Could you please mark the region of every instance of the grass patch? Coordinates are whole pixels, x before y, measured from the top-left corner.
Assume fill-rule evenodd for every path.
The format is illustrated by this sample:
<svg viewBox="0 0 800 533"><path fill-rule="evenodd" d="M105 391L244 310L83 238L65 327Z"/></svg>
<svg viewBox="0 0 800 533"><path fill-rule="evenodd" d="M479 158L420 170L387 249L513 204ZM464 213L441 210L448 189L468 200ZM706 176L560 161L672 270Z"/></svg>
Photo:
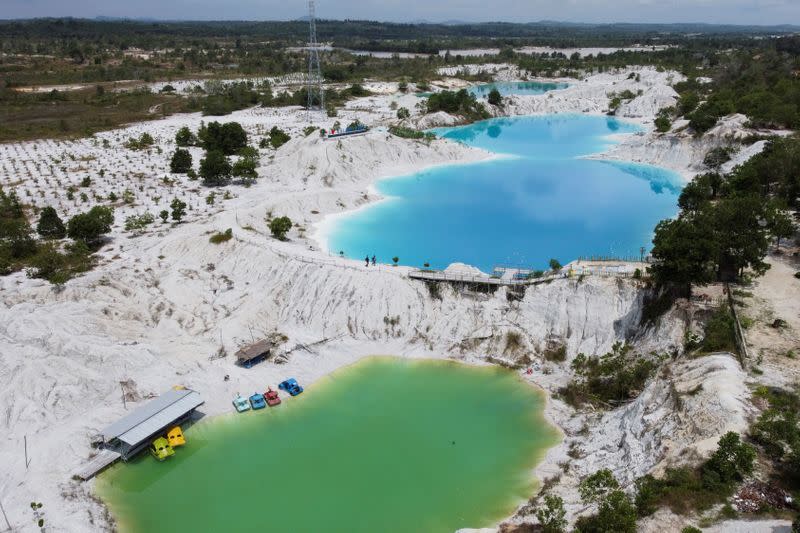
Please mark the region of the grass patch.
<svg viewBox="0 0 800 533"><path fill-rule="evenodd" d="M232 234L232 229L228 228L225 232L219 232L214 234L209 238L209 242L216 244L220 244L228 241L232 239L233 235Z"/></svg>
<svg viewBox="0 0 800 533"><path fill-rule="evenodd" d="M112 92L99 93L92 87L86 90L43 93L25 93L0 89L0 142L21 141L42 138L76 138L88 136L98 132L116 128L124 124L154 119L177 113L196 111L195 106L192 99L152 93L144 91Z"/></svg>
<svg viewBox="0 0 800 533"><path fill-rule="evenodd" d="M733 315L727 307L724 306L717 309L706 324L704 332L704 338L701 344L701 350L704 352L712 352L725 351L734 353L738 353L736 345L735 322Z"/></svg>
<svg viewBox="0 0 800 533"><path fill-rule="evenodd" d="M543 356L545 360L552 362L562 362L566 361L567 357L567 349L566 345L562 344L548 349L544 351Z"/></svg>

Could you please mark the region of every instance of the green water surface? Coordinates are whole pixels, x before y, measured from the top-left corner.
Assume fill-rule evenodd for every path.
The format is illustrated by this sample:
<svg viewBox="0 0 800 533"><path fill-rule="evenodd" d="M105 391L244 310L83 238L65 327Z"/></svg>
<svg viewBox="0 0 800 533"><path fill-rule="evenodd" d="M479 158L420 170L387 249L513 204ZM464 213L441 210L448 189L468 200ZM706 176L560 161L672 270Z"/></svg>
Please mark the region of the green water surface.
<svg viewBox="0 0 800 533"><path fill-rule="evenodd" d="M493 367L471 367L455 363L384 358L371 358L341 370L308 387L301 397L287 398L276 408L202 421L185 431L189 443L163 464L146 455L130 463L116 466L98 478L97 491L108 503L122 531L155 532L291 531L296 532L450 532L463 527L490 527L512 513L535 489L532 470L558 436L542 417L544 397L511 372Z"/></svg>

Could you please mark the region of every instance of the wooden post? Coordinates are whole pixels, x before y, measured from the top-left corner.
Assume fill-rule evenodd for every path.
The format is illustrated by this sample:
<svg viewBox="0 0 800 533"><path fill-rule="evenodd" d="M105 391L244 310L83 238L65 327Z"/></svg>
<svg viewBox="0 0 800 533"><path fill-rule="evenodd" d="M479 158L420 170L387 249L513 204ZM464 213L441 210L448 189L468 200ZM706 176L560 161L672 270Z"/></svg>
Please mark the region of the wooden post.
<svg viewBox="0 0 800 533"><path fill-rule="evenodd" d="M24 438L24 444L25 458L26 470L28 469L30 462L28 458L27 449L27 435L25 435Z"/></svg>
<svg viewBox="0 0 800 533"><path fill-rule="evenodd" d="M12 528L8 518L4 509L2 505L2 502L0 502L0 511L2 511L3 516L7 525L8 531L12 531L13 528Z"/></svg>

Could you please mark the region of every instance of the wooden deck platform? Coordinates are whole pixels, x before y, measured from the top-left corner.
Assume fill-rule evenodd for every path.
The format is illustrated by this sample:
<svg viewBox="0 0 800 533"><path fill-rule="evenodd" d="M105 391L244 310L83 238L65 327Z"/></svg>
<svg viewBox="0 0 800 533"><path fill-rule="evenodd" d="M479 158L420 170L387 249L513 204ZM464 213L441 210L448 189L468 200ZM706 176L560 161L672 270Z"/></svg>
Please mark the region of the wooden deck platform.
<svg viewBox="0 0 800 533"><path fill-rule="evenodd" d="M121 458L121 454L115 451L103 449L79 470L74 475L84 481L91 479L93 477L117 461Z"/></svg>

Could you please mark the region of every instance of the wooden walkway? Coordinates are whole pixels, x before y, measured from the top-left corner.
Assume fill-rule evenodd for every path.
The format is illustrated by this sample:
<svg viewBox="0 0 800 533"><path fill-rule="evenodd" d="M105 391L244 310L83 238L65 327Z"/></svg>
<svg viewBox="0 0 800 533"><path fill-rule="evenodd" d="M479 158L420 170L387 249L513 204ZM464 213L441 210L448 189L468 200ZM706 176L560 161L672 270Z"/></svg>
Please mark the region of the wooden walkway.
<svg viewBox="0 0 800 533"><path fill-rule="evenodd" d="M408 273L409 278L426 281L441 282L448 282L472 284L478 284L494 286L516 286L533 285L550 281L558 278L565 277L562 275L551 275L538 278L529 278L519 279L511 275L504 274L500 277L485 276L453 273L452 272L419 270Z"/></svg>
<svg viewBox="0 0 800 533"><path fill-rule="evenodd" d="M117 461L121 458L121 454L117 452L105 449L103 449L77 472L74 475L84 481L89 480L103 470Z"/></svg>

